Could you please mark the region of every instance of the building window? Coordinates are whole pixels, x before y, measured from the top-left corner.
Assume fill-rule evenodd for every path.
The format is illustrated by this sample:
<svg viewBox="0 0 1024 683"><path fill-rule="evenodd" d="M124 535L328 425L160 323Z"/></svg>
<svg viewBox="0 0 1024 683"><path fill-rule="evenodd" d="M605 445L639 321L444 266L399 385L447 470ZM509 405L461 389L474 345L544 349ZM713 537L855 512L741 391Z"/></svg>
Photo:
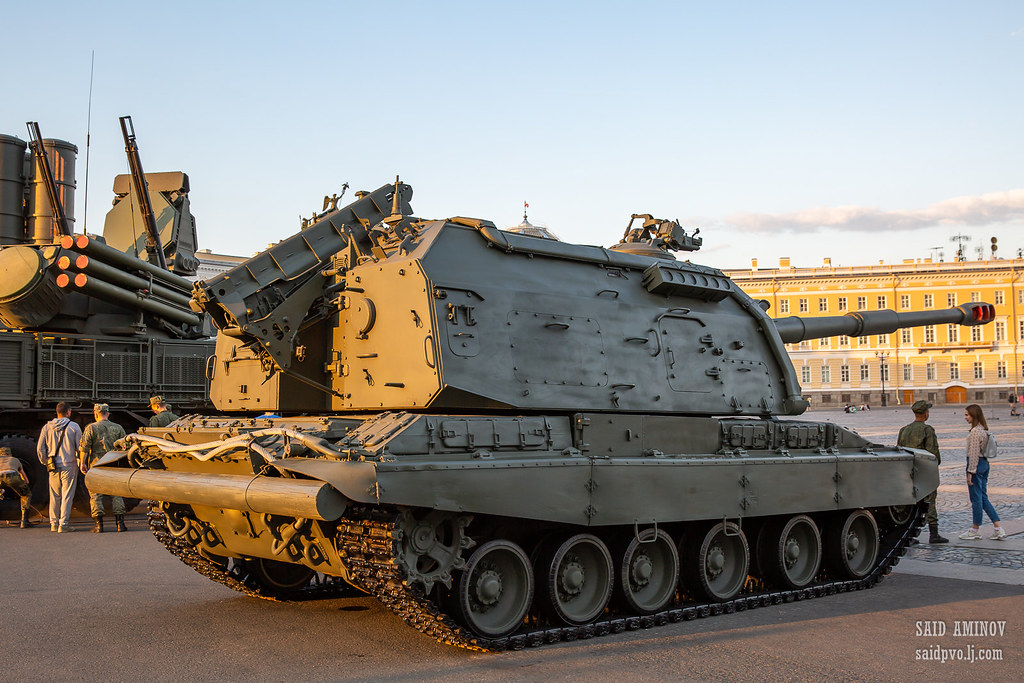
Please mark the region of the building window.
<svg viewBox="0 0 1024 683"><path fill-rule="evenodd" d="M997 321L995 324L995 341L1005 341L1006 335L1006 327L1005 322Z"/></svg>
<svg viewBox="0 0 1024 683"><path fill-rule="evenodd" d="M905 294L900 295L900 305L901 309L910 309L910 296Z"/></svg>
<svg viewBox="0 0 1024 683"><path fill-rule="evenodd" d="M809 311L808 298L799 298L799 313L805 313Z"/></svg>
<svg viewBox="0 0 1024 683"><path fill-rule="evenodd" d="M971 329L971 342L982 342L983 338L982 332L983 328L982 326L973 326Z"/></svg>
<svg viewBox="0 0 1024 683"><path fill-rule="evenodd" d="M890 366L885 363L881 363L881 372L882 380L887 382L890 381Z"/></svg>
<svg viewBox="0 0 1024 683"><path fill-rule="evenodd" d="M826 384L831 382L830 367L827 365L823 365L820 369L821 384Z"/></svg>
<svg viewBox="0 0 1024 683"><path fill-rule="evenodd" d="M828 298L818 298L818 312L828 312Z"/></svg>
<svg viewBox="0 0 1024 683"><path fill-rule="evenodd" d="M1024 304L1024 289L1020 289L1022 290L1018 290L1018 304Z"/></svg>
<svg viewBox="0 0 1024 683"><path fill-rule="evenodd" d="M786 299L779 300L780 313L784 313L788 314L790 311L789 301L790 300Z"/></svg>
<svg viewBox="0 0 1024 683"><path fill-rule="evenodd" d="M841 382L845 383L850 381L850 366L845 364L840 366L840 370Z"/></svg>
<svg viewBox="0 0 1024 683"><path fill-rule="evenodd" d="M1007 379L1007 369L1005 361L997 361L997 378L1002 379Z"/></svg>
<svg viewBox="0 0 1024 683"><path fill-rule="evenodd" d="M866 336L862 336L858 337L858 344L862 346L866 346L869 345L869 337L865 335Z"/></svg>
<svg viewBox="0 0 1024 683"><path fill-rule="evenodd" d="M860 364L860 379L862 382L870 380L869 366L866 364Z"/></svg>
<svg viewBox="0 0 1024 683"><path fill-rule="evenodd" d="M826 337L819 340L819 348L826 349L831 348L831 337Z"/></svg>
<svg viewBox="0 0 1024 683"><path fill-rule="evenodd" d="M889 334L881 334L877 336L877 344L882 346L889 345Z"/></svg>
<svg viewBox="0 0 1024 683"><path fill-rule="evenodd" d="M980 302L981 298L980 292L971 291L970 296L970 302ZM956 304L950 304L952 306Z"/></svg>
<svg viewBox="0 0 1024 683"><path fill-rule="evenodd" d="M994 292L994 305L1004 305L1004 290L998 290Z"/></svg>
<svg viewBox="0 0 1024 683"><path fill-rule="evenodd" d="M1024 318L1019 321L1018 340L1024 341Z"/></svg>
<svg viewBox="0 0 1024 683"><path fill-rule="evenodd" d="M877 309L883 309L887 308L887 296L883 295L879 295L877 298Z"/></svg>
<svg viewBox="0 0 1024 683"><path fill-rule="evenodd" d="M975 361L973 364L973 373L974 379L983 379L984 377L983 363L979 361Z"/></svg>
<svg viewBox="0 0 1024 683"><path fill-rule="evenodd" d="M913 376L912 365L908 363L903 364L903 381L909 382L913 380Z"/></svg>
<svg viewBox="0 0 1024 683"><path fill-rule="evenodd" d="M906 344L911 344L912 340L912 330L909 328L905 328L901 330L901 343Z"/></svg>
<svg viewBox="0 0 1024 683"><path fill-rule="evenodd" d="M933 294L924 294L924 308L931 308L934 306L933 299Z"/></svg>
<svg viewBox="0 0 1024 683"><path fill-rule="evenodd" d="M956 293L947 293L947 307L955 307L957 304L957 297ZM976 293L972 293L972 300L974 300L973 298Z"/></svg>
<svg viewBox="0 0 1024 683"><path fill-rule="evenodd" d="M959 363L955 362L951 362L949 370L950 380L960 380L960 372Z"/></svg>
<svg viewBox="0 0 1024 683"><path fill-rule="evenodd" d="M799 343L799 344L798 348L802 350L810 350L811 346L811 344L809 340L804 340Z"/></svg>
<svg viewBox="0 0 1024 683"><path fill-rule="evenodd" d="M957 324L947 324L947 338L950 343L955 343L959 341L959 332Z"/></svg>
<svg viewBox="0 0 1024 683"><path fill-rule="evenodd" d="M846 335L840 335L838 338L838 343L840 347L844 347L849 346L849 337ZM1024 321L1022 321L1022 326L1024 326Z"/></svg>
<svg viewBox="0 0 1024 683"><path fill-rule="evenodd" d="M844 311L848 310L847 297L838 297L838 311Z"/></svg>
<svg viewBox="0 0 1024 683"><path fill-rule="evenodd" d="M934 361L926 364L926 380L933 381L937 379L937 365Z"/></svg>
<svg viewBox="0 0 1024 683"><path fill-rule="evenodd" d="M935 343L935 325L929 325L924 327L925 343Z"/></svg>
<svg viewBox="0 0 1024 683"><path fill-rule="evenodd" d="M867 296L857 296L857 310L866 310L867 306Z"/></svg>
<svg viewBox="0 0 1024 683"><path fill-rule="evenodd" d="M809 384L811 381L811 368L808 366L801 366L801 381L805 384Z"/></svg>

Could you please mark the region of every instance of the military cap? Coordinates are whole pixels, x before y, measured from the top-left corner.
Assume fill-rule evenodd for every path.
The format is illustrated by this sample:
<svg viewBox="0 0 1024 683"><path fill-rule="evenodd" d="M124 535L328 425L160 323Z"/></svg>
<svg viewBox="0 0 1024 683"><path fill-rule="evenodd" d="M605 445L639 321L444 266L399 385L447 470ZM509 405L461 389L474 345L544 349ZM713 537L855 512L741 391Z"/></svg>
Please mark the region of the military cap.
<svg viewBox="0 0 1024 683"><path fill-rule="evenodd" d="M154 395L149 400L150 406L154 406L161 405L165 403L164 398L160 395Z"/></svg>
<svg viewBox="0 0 1024 683"><path fill-rule="evenodd" d="M93 407L94 412L107 413L109 412L109 405L105 403L96 403Z"/></svg>
<svg viewBox="0 0 1024 683"><path fill-rule="evenodd" d="M13 457L13 454L10 448L6 446L0 446L0 457Z"/></svg>
<svg viewBox="0 0 1024 683"><path fill-rule="evenodd" d="M934 404L927 402L923 400L918 400L912 405L911 409L913 413L918 414L922 414L928 411Z"/></svg>

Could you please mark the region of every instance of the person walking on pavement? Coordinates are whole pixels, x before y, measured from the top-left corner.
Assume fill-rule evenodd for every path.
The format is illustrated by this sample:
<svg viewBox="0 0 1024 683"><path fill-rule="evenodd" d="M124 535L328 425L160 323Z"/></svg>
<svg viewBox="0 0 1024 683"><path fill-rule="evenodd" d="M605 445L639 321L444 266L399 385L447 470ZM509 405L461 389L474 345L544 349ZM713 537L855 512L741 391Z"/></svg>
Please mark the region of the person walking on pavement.
<svg viewBox="0 0 1024 683"><path fill-rule="evenodd" d="M125 436L125 430L119 425L109 420L109 405L104 403L94 404L94 414L95 422L87 425L79 444L80 468L82 473L86 474L93 464L114 448L114 443ZM110 499L112 512L115 519L115 527L118 532L127 531L124 523L125 505L122 497L90 493L90 509L94 522L93 532L103 533L104 499Z"/></svg>
<svg viewBox="0 0 1024 683"><path fill-rule="evenodd" d="M920 400L914 403L911 408L915 418L913 422L901 428L898 434L897 445L925 450L935 455L940 464L941 460L935 429L926 423L930 415L930 409L933 404ZM927 520L930 532L929 537L929 544L941 544L948 543L948 539L940 535L938 529L938 518L936 506L937 489L931 493L926 499L928 503Z"/></svg>
<svg viewBox="0 0 1024 683"><path fill-rule="evenodd" d="M162 396L159 395L150 397L150 405L155 414L150 420L150 427L163 427L178 419L177 415L170 411L169 406L164 400Z"/></svg>
<svg viewBox="0 0 1024 683"><path fill-rule="evenodd" d="M1006 534L1000 523L1000 517L990 502L987 495L987 483L990 466L984 454L989 439L988 426L981 407L975 403L966 407L964 414L965 420L971 427L968 435L966 448L967 462L966 475L969 495L972 507L972 527L959 535L962 540L977 540L981 538L979 530L985 511L994 524L994 532L990 538L994 540L1005 540Z"/></svg>
<svg viewBox="0 0 1024 683"><path fill-rule="evenodd" d="M56 418L43 425L37 445L37 453L40 460L47 468L49 475L49 490L50 500L49 509L51 532L69 532L74 530L68 525L77 481L78 469L76 455L82 432L80 426L70 419L71 410L66 402L59 402L56 407Z"/></svg>
<svg viewBox="0 0 1024 683"><path fill-rule="evenodd" d="M2 499L2 489L7 488L19 495L21 503L21 517L20 528L25 529L36 525L29 521L31 497L31 489L21 461L13 456L9 447L0 447L0 499Z"/></svg>

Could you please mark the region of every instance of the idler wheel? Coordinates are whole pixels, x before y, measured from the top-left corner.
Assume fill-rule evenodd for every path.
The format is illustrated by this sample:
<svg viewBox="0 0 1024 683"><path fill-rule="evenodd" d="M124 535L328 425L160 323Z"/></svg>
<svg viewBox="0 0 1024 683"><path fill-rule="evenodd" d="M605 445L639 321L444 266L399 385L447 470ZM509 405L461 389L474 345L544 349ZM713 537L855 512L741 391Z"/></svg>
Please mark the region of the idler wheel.
<svg viewBox="0 0 1024 683"><path fill-rule="evenodd" d="M792 589L804 587L813 581L821 566L822 543L820 533L816 524L811 518L805 515L798 515L786 520L766 525L759 540L759 564L772 582Z"/></svg>
<svg viewBox="0 0 1024 683"><path fill-rule="evenodd" d="M539 599L542 608L553 618L570 625L586 624L598 618L603 612L612 594L614 571L611 555L606 545L596 536L589 534L578 534L560 542L556 541L550 542L539 552L535 571L542 581Z"/></svg>
<svg viewBox="0 0 1024 683"><path fill-rule="evenodd" d="M532 603L534 591L534 574L527 555L516 543L502 539L496 539L483 544L472 553L458 579L455 586L459 621L477 635L486 638L498 638L511 634L521 626Z"/></svg>
<svg viewBox="0 0 1024 683"><path fill-rule="evenodd" d="M892 524L898 527L904 526L910 523L914 516L916 509L916 505L901 505L897 506L890 506L884 510Z"/></svg>
<svg viewBox="0 0 1024 683"><path fill-rule="evenodd" d="M842 578L851 579L861 579L868 575L874 567L879 551L879 534L876 521L869 511L862 509L839 516L830 526L826 535L825 556L830 568Z"/></svg>
<svg viewBox="0 0 1024 683"><path fill-rule="evenodd" d="M632 613L644 615L656 613L664 608L674 596L679 574L679 556L675 544L669 535L662 530L649 529L637 535L632 535L628 541L619 547L617 573L617 599Z"/></svg>
<svg viewBox="0 0 1024 683"><path fill-rule="evenodd" d="M686 587L692 589L697 595L698 599L720 602L728 601L738 594L745 584L749 566L749 549L747 541L741 529L734 523L726 522L713 525L702 535L695 535L700 541L689 548L684 562L686 579Z"/></svg>

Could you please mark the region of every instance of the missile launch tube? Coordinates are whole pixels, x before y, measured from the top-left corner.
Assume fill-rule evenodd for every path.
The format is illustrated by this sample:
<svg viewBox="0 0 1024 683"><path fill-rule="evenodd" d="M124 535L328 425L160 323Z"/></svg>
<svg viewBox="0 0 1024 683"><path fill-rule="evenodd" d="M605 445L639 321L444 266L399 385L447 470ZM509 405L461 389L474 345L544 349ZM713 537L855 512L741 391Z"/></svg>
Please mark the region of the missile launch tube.
<svg viewBox="0 0 1024 683"><path fill-rule="evenodd" d="M95 297L115 302L125 306L149 312L176 323L197 326L201 324L199 317L192 313L184 311L169 304L160 302L154 299L148 298L83 273L78 273L73 280L74 286L86 293ZM56 278L58 286L66 288L71 285L71 280L67 273L63 273Z"/></svg>
<svg viewBox="0 0 1024 683"><path fill-rule="evenodd" d="M185 292L192 292L193 282L145 261L121 252L97 241L85 235L79 235L74 237L62 237L61 246L65 249L74 249L79 252L115 267L142 271L152 275L168 286L177 288Z"/></svg>
<svg viewBox="0 0 1024 683"><path fill-rule="evenodd" d="M158 297L187 308L191 299L187 296L174 289L169 288L155 281L151 282L145 278L134 275L84 255L73 254L62 256L58 259L58 267L63 270L73 270L95 276L118 286L133 290L148 290Z"/></svg>

